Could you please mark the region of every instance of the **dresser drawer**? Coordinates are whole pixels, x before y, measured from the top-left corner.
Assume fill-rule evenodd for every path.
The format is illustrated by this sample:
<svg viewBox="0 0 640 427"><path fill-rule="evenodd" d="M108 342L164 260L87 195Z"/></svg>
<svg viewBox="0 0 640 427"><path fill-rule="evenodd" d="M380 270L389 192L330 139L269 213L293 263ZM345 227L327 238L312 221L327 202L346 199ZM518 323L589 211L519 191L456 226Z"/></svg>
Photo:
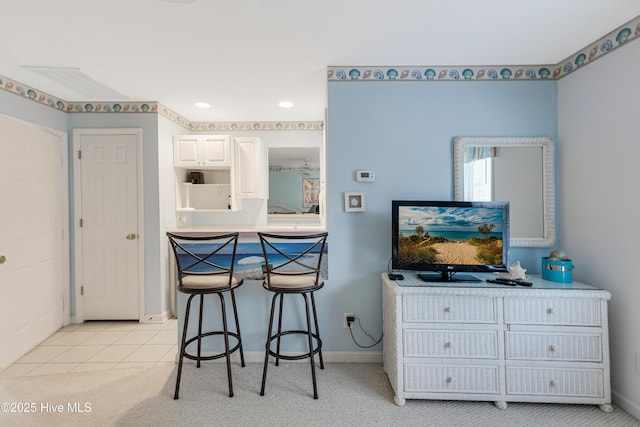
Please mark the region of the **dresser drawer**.
<svg viewBox="0 0 640 427"><path fill-rule="evenodd" d="M600 334L571 334L515 332L507 332L505 350L507 359L516 360L556 360L577 361L602 362L602 339Z"/></svg>
<svg viewBox="0 0 640 427"><path fill-rule="evenodd" d="M497 323L496 304L496 299L489 297L432 296L406 295L403 298L403 322L436 322L459 323L489 323L493 324Z"/></svg>
<svg viewBox="0 0 640 427"><path fill-rule="evenodd" d="M516 395L534 395L588 397L604 397L603 369L566 369L511 367L507 367L506 378L507 394Z"/></svg>
<svg viewBox="0 0 640 427"><path fill-rule="evenodd" d="M498 366L454 366L432 365L414 364L406 363L404 369L404 392L440 392L463 393L499 393Z"/></svg>
<svg viewBox="0 0 640 427"><path fill-rule="evenodd" d="M504 298L504 311L505 323L510 324L551 325L599 326L602 324L601 311L601 300L597 299L563 298Z"/></svg>
<svg viewBox="0 0 640 427"><path fill-rule="evenodd" d="M406 329L403 334L404 350L404 357L438 357L461 358L498 359L497 331L458 331L436 330Z"/></svg>

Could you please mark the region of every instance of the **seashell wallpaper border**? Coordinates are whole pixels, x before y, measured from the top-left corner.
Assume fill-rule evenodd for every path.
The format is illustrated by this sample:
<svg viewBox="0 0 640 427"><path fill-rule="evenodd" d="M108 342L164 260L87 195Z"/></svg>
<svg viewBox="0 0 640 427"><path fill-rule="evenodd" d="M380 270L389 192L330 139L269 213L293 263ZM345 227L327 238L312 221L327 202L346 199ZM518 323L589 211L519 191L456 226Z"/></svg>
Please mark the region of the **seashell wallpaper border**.
<svg viewBox="0 0 640 427"><path fill-rule="evenodd" d="M638 38L640 34L640 15L557 64L517 66L510 65L498 66L329 66L327 77L329 81L451 81L466 80L470 81L515 80L557 80L569 74L631 41Z"/></svg>
<svg viewBox="0 0 640 427"><path fill-rule="evenodd" d="M571 73L631 41L640 38L640 15L557 64L517 66L510 65L498 66L328 66L327 71L327 81L436 81L557 80ZM324 129L324 121L271 122L192 122L158 102L72 102L66 101L34 88L0 75L0 89L67 113L143 113L158 114L191 131L319 131Z"/></svg>

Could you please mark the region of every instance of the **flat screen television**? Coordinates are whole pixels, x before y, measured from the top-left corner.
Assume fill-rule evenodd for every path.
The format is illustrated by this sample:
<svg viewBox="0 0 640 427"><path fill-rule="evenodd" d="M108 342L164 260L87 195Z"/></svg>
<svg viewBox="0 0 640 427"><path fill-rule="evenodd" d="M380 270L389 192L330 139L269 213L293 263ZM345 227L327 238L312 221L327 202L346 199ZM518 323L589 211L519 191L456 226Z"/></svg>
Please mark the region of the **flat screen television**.
<svg viewBox="0 0 640 427"><path fill-rule="evenodd" d="M406 201L392 200L392 269L397 270L414 270L422 280L443 282L460 281L478 281L477 277L459 272L487 272L508 271L509 235L509 202L418 201Z"/></svg>

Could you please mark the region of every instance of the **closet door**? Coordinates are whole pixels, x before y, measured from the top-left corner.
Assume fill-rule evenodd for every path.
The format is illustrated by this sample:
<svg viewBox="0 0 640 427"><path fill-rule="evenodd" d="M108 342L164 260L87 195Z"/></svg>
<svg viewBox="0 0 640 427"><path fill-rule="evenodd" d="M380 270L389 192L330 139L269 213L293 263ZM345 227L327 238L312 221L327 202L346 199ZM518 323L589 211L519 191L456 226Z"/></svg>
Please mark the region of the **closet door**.
<svg viewBox="0 0 640 427"><path fill-rule="evenodd" d="M0 369L6 367L61 327L63 323L64 291L68 289L68 264L67 220L67 207L66 135L54 132L4 116L0 116L0 196L3 205L0 211L0 342L2 346L0 353Z"/></svg>
<svg viewBox="0 0 640 427"><path fill-rule="evenodd" d="M136 320L140 318L140 270L141 248L139 214L139 152L141 141L141 132L137 129L75 129L74 142L81 152L76 163L81 170L80 211L81 226L78 230L80 247L76 248L79 255L76 259L81 273L76 275L76 286L80 288L76 314L82 313L82 320Z"/></svg>

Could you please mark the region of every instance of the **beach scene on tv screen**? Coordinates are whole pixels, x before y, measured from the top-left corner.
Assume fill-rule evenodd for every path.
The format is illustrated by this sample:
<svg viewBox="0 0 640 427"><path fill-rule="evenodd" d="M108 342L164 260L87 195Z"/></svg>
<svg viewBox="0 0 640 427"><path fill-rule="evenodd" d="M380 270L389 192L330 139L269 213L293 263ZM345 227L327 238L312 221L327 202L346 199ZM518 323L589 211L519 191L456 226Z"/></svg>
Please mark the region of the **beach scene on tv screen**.
<svg viewBox="0 0 640 427"><path fill-rule="evenodd" d="M398 239L399 260L402 265L421 264L498 265L502 263L503 225L502 209L494 208L400 206L398 213L399 224Z"/></svg>

